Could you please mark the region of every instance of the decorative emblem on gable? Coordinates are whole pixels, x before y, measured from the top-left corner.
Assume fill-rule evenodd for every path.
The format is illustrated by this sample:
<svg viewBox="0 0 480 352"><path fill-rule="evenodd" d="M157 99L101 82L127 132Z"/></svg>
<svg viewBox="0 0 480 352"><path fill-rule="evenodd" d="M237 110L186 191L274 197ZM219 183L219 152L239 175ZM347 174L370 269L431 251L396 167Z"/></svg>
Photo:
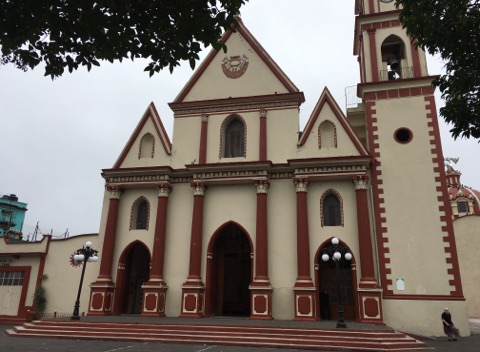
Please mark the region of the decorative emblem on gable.
<svg viewBox="0 0 480 352"><path fill-rule="evenodd" d="M222 68L224 73L228 78L235 79L240 77L246 72L249 63L249 59L244 55L242 56L238 55L236 56L230 56L230 58L226 57L222 60Z"/></svg>

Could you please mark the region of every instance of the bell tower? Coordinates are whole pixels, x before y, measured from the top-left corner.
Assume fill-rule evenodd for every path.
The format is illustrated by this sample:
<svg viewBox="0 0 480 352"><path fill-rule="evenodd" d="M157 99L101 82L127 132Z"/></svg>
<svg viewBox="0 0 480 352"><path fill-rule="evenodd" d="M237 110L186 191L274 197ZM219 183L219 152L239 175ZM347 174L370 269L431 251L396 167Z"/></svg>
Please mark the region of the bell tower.
<svg viewBox="0 0 480 352"><path fill-rule="evenodd" d="M367 83L391 81L399 79L410 79L428 76L425 53L415 47L415 42L407 35L400 22L398 16L400 11L396 9L394 0L356 0L355 6L356 20L354 46L354 53L359 59L361 83Z"/></svg>
<svg viewBox="0 0 480 352"><path fill-rule="evenodd" d="M458 315L463 314L463 295L445 178L445 171L432 81L435 77L428 75L426 56L422 49L415 46L415 41L407 35L399 20L400 9L395 8L395 0L355 0L355 13L354 54L359 58L360 82L357 86L357 96L363 101L355 108L349 109L347 115L372 156L369 184L372 220L372 238L379 292L379 296L375 296L373 288L362 288L361 281L358 290L361 321L380 321L383 314L383 322L395 328L411 323L410 314L398 314L398 312L420 312L416 331L422 331L442 309L442 305L458 307Z"/></svg>

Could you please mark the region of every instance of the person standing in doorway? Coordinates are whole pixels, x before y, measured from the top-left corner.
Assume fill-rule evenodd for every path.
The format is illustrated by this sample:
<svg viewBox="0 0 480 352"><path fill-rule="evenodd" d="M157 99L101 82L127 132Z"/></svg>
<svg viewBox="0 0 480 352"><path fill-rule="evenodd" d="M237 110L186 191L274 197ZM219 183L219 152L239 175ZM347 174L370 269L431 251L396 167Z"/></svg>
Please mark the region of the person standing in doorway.
<svg viewBox="0 0 480 352"><path fill-rule="evenodd" d="M320 308L321 318L322 320L326 320L330 319L329 308L329 295L327 290L325 288L320 294Z"/></svg>

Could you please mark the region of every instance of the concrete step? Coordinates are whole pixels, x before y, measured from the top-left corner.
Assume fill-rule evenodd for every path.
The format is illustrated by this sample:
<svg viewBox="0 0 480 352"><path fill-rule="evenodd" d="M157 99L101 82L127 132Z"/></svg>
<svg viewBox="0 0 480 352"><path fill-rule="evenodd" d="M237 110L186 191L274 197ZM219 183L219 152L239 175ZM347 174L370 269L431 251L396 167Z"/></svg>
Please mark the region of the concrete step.
<svg viewBox="0 0 480 352"><path fill-rule="evenodd" d="M326 350L361 351L410 351L427 349L425 344L405 334L392 330L365 330L301 328L283 327L187 324L122 323L104 322L46 321L35 321L6 330L7 335L17 337L88 339L174 343L199 343L215 345L229 345Z"/></svg>

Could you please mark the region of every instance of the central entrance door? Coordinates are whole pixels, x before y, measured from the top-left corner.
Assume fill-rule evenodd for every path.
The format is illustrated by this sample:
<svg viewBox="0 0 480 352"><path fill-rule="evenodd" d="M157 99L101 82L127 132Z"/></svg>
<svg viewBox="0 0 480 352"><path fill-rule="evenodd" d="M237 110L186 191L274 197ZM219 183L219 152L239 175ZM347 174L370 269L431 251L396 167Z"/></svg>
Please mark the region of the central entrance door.
<svg viewBox="0 0 480 352"><path fill-rule="evenodd" d="M149 275L150 255L144 245L140 243L135 243L130 249L125 264L125 280L124 291L122 296L121 311L122 314L140 314L141 312L143 293L141 287L143 283L148 281Z"/></svg>
<svg viewBox="0 0 480 352"><path fill-rule="evenodd" d="M252 271L251 260L251 248L250 241L241 228L234 224L228 224L222 231L215 241L213 256L212 292L211 299L212 315L217 316L250 316L250 297L249 286L251 282Z"/></svg>

